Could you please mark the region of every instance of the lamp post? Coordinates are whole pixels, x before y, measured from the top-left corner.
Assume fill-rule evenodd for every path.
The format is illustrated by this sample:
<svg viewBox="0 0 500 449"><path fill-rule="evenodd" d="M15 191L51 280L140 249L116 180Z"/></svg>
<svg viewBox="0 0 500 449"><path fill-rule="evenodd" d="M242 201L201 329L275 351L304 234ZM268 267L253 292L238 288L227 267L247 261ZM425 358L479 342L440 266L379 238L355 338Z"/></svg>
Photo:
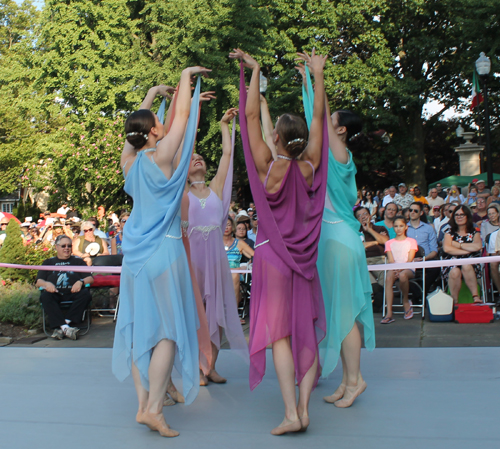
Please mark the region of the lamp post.
<svg viewBox="0 0 500 449"><path fill-rule="evenodd" d="M487 182L490 189L493 185L493 175L492 160L490 140L490 122L488 100L487 81L491 67L491 63L490 58L487 57L484 52L480 52L480 56L476 61L476 70L483 82L484 86L485 123L486 153L487 162L486 166L487 170Z"/></svg>

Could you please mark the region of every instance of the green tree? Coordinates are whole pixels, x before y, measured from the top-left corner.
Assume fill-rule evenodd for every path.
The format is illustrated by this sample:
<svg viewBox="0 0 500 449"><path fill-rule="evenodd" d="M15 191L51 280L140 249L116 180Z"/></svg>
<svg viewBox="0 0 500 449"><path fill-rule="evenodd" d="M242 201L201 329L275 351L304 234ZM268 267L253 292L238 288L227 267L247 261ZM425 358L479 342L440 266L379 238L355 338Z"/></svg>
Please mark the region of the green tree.
<svg viewBox="0 0 500 449"><path fill-rule="evenodd" d="M16 220L11 219L6 229L7 235L0 250L0 263L20 264L22 265L26 263L26 251L21 237L22 233L19 225ZM0 276L5 280L10 282L26 280L28 277L26 270L22 270L11 268L0 268Z"/></svg>

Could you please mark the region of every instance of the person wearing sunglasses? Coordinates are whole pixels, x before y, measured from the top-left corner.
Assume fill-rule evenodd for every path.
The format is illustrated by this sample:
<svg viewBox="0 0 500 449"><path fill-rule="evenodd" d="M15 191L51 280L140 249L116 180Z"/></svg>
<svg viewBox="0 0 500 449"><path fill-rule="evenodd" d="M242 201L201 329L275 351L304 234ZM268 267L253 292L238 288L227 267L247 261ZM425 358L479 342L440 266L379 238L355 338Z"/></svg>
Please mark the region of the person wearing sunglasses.
<svg viewBox="0 0 500 449"><path fill-rule="evenodd" d="M82 235L77 238L73 241L73 253L74 255L82 258L88 266L92 266L92 259L97 256L102 255L109 255L107 244L99 237L94 234L95 227L93 223L89 221L84 221L81 225ZM96 243L100 246L97 254L91 254L87 249L91 243Z"/></svg>
<svg viewBox="0 0 500 449"><path fill-rule="evenodd" d="M41 291L40 300L48 318L50 327L54 329L52 338L61 340L66 337L76 341L80 329L73 325L82 321L83 314L91 300L91 295L88 288L93 281L92 274L75 271L48 271L40 270L37 276L36 285ZM85 262L80 258L72 255L72 241L67 235L60 235L55 239L56 256L46 260L41 265L46 266L86 266ZM60 307L61 301L73 301L65 317Z"/></svg>
<svg viewBox="0 0 500 449"><path fill-rule="evenodd" d="M480 256L482 245L480 233L475 230L471 213L468 207L464 205L459 205L454 209L449 222L450 228L445 231L443 246L443 250L445 254L445 259L459 259L476 257ZM482 302L478 294L478 285L477 280L481 274L481 268L480 264L470 264L468 265L443 267L442 272L442 277L449 283L450 293L456 305L458 302L458 297L462 282L462 277L471 293L475 303L480 303Z"/></svg>
<svg viewBox="0 0 500 449"><path fill-rule="evenodd" d="M127 211L120 216L119 223L116 224L117 232L115 236L111 241L111 255L123 254L121 246L122 246L122 239L123 229L130 215Z"/></svg>

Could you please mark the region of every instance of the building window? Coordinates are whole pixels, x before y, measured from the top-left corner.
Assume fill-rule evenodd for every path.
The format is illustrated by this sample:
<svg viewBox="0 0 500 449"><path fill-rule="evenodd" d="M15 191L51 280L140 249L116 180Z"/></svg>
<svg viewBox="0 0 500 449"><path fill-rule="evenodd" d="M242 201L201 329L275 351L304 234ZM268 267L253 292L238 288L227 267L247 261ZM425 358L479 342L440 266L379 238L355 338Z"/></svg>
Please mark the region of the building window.
<svg viewBox="0 0 500 449"><path fill-rule="evenodd" d="M12 213L14 207L14 203L2 203L2 212L8 213Z"/></svg>

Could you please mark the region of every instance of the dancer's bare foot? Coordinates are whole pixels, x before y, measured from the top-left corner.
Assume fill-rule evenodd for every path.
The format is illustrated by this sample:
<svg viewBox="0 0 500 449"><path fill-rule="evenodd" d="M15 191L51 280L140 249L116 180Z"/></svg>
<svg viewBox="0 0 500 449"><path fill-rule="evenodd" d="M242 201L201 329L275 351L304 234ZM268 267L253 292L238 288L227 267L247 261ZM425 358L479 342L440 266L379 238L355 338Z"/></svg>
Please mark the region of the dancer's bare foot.
<svg viewBox="0 0 500 449"><path fill-rule="evenodd" d="M174 402L178 403L185 403L185 399L183 395L178 391L172 381L171 379L167 387L167 392L170 396Z"/></svg>
<svg viewBox="0 0 500 449"><path fill-rule="evenodd" d="M298 419L295 421L291 421L285 417L282 423L277 427L271 430L271 434L274 435L282 435L289 432L297 432L301 431L302 427L301 421L302 420Z"/></svg>
<svg viewBox="0 0 500 449"><path fill-rule="evenodd" d="M207 386L208 384L208 380L204 373L200 370L200 386Z"/></svg>
<svg viewBox="0 0 500 449"><path fill-rule="evenodd" d="M309 416L303 415L300 419L301 427L300 432L305 432L307 429L310 423L310 421Z"/></svg>
<svg viewBox="0 0 500 449"><path fill-rule="evenodd" d="M215 369L212 369L210 373L206 376L208 380L214 383L218 383L222 384L227 382L227 379L226 379L219 375Z"/></svg>
<svg viewBox="0 0 500 449"><path fill-rule="evenodd" d="M142 415L141 424L147 425L151 430L158 431L161 436L166 437L176 437L180 433L170 428L165 421L164 417L162 413L158 414L154 414L146 411Z"/></svg>
<svg viewBox="0 0 500 449"><path fill-rule="evenodd" d="M323 398L325 402L330 403L334 403L342 398L344 395L346 387L346 384L342 383L341 383L334 393L330 396L326 396Z"/></svg>
<svg viewBox="0 0 500 449"><path fill-rule="evenodd" d="M340 408L346 408L351 406L356 398L366 390L367 384L363 379L357 386L346 386L346 390L342 399L335 402L334 405Z"/></svg>
<svg viewBox="0 0 500 449"><path fill-rule="evenodd" d="M142 410L138 410L136 417L136 422L137 422L141 424L145 424L146 423L142 422L142 416L143 412Z"/></svg>
<svg viewBox="0 0 500 449"><path fill-rule="evenodd" d="M163 405L164 406L172 406L176 404L176 402L166 393L164 398Z"/></svg>

